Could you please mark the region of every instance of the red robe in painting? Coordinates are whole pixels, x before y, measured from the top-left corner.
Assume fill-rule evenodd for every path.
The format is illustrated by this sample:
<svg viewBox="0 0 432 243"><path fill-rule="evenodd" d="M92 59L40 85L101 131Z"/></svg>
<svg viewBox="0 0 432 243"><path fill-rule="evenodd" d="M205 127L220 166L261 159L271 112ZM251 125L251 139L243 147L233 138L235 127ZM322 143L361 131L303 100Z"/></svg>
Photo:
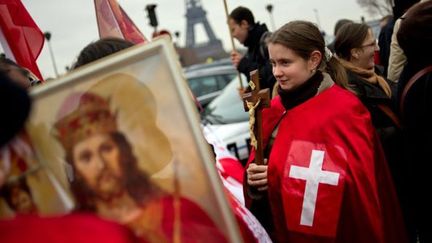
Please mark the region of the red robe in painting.
<svg viewBox="0 0 432 243"><path fill-rule="evenodd" d="M123 226L111 221L100 219L96 215L88 214L74 213L64 216L43 218L36 215L20 216L10 219L4 219L0 220L0 238L2 243L39 242L101 242L124 243L128 242L141 243L166 242L190 242L223 243L228 242L227 238L220 230L203 210L196 204L184 198L180 198L177 202L174 197L168 196L150 202L135 219ZM178 211L176 211L176 203L178 203ZM179 227L176 228L177 222Z"/></svg>
<svg viewBox="0 0 432 243"><path fill-rule="evenodd" d="M228 237L224 235L220 229L215 224L205 211L192 201L182 197L177 198L169 195L149 201L137 216L128 222L123 223L136 234L135 235L149 243L158 242L192 242L221 243L228 242Z"/></svg>
<svg viewBox="0 0 432 243"><path fill-rule="evenodd" d="M73 213L65 216L46 217L42 217L35 215L18 216L11 219L4 219L0 220L0 238L2 243L21 243L26 242L39 243L54 242L73 243L77 242L84 243L102 242L111 243L144 243L147 241L142 241L136 238L127 228L116 223L101 219L95 215L87 214L77 214Z"/></svg>

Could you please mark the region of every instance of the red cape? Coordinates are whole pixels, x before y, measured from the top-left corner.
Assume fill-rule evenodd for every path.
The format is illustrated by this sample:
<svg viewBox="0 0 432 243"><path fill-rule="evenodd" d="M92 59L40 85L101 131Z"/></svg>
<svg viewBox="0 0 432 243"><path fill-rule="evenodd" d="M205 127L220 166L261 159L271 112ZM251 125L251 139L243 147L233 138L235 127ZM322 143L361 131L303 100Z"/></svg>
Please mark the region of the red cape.
<svg viewBox="0 0 432 243"><path fill-rule="evenodd" d="M282 242L406 242L406 237L398 202L384 156L367 110L353 94L335 85L286 113L279 96L272 100L271 107L263 111L263 128L264 146L266 146L271 133L280 120L279 127L268 161L268 197L275 231L270 233L275 241ZM248 207L254 203L245 192ZM252 153L249 162L253 160L255 154Z"/></svg>

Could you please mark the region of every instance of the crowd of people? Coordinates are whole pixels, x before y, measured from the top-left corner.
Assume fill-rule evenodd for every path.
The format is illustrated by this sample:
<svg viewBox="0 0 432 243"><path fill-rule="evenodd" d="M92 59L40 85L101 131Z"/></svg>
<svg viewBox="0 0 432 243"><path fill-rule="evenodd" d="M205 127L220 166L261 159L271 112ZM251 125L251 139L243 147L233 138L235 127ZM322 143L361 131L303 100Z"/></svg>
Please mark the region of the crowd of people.
<svg viewBox="0 0 432 243"><path fill-rule="evenodd" d="M232 64L250 80L250 71L258 70L261 89L267 88L272 91L270 107L265 108L256 105L262 116L262 136L264 164L255 163L256 152L252 147L248 162L244 168L235 158L220 156L219 152L227 150L214 142L217 138L208 139L215 154L215 166L225 187L226 196L244 242L348 242L419 243L432 242L429 219L432 213L430 198L427 194L428 182L428 149L432 147L432 121L429 114L432 110L432 45L432 1L395 1L394 14L383 27L380 36L375 36L367 24L341 18L336 25L334 42L328 44L317 26L311 22L298 20L289 22L271 33L265 25L256 21L251 11L245 7L237 7L229 14L227 23L233 37L248 49L244 55L234 49L231 54ZM64 105L64 109L75 109L57 121L58 139L65 151L65 160L76 174L76 180L70 185L72 193L79 198L72 213L64 216L39 217L26 181L21 178L13 182L7 181L11 165L0 159L0 197L17 215L11 219L0 219L0 238L2 242L14 242L33 241L90 242L94 240L110 242L226 242L228 238L200 207L188 199L171 195L150 181L146 172L140 171L130 142L118 129L116 116L110 109L108 101L93 92L71 96L79 104L75 107ZM5 146L20 134L31 110L31 98L27 91L40 83L28 70L5 57L0 58L0 100L4 118L0 119L0 147ZM73 69L77 69L101 58L133 46L132 42L116 38L103 38L86 46L79 54ZM102 180L96 180L93 170L100 167ZM183 233L177 238L173 233L180 223ZM181 216L180 222L172 219L177 209ZM19 233L22 228L30 229L26 234ZM241 97L253 87L240 92ZM151 220L159 220L157 225Z"/></svg>

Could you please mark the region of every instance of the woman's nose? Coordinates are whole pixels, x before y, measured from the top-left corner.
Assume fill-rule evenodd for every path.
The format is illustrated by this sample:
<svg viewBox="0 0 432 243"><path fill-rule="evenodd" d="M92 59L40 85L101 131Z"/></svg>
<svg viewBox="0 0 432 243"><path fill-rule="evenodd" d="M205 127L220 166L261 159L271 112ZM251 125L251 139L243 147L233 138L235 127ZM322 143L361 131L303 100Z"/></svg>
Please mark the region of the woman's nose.
<svg viewBox="0 0 432 243"><path fill-rule="evenodd" d="M276 65L274 66L273 67L273 75L276 77L278 77L282 75L282 72L281 72L279 67Z"/></svg>

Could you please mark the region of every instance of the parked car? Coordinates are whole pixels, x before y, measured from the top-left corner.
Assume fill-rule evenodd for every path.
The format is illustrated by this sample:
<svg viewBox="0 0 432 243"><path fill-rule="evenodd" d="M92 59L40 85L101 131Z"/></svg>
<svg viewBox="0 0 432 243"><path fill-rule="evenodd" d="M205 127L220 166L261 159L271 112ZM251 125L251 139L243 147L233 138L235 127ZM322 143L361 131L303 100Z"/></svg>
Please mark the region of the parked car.
<svg viewBox="0 0 432 243"><path fill-rule="evenodd" d="M188 71L196 70L198 69L214 67L219 66L223 66L232 65L232 62L230 58L223 58L225 59L221 59L208 63L200 64L196 64L189 66L185 68Z"/></svg>
<svg viewBox="0 0 432 243"><path fill-rule="evenodd" d="M186 78L189 86L192 92L203 107L204 107L211 101L221 93L223 88L237 75L237 72L233 65L224 61L225 62L217 62L206 64L195 65L184 69Z"/></svg>
<svg viewBox="0 0 432 243"><path fill-rule="evenodd" d="M248 157L250 148L249 145L250 141L249 124L249 114L244 110L243 103L238 92L239 82L236 76L225 88L220 95L207 105L202 115L202 124L205 126L217 136L233 155L237 157L242 163L245 163ZM247 84L245 77L242 77L244 88Z"/></svg>

